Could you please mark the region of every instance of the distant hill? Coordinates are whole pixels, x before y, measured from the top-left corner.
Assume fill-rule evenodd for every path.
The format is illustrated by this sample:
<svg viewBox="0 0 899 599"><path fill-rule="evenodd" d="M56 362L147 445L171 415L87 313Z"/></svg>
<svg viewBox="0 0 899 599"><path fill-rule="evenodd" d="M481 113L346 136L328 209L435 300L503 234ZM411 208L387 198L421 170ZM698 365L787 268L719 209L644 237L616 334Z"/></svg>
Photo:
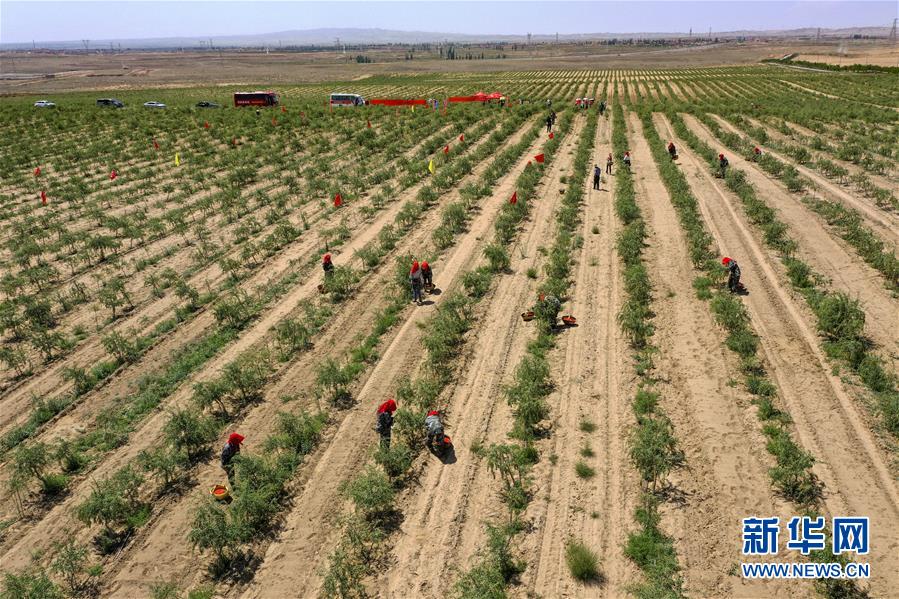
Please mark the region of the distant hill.
<svg viewBox="0 0 899 599"><path fill-rule="evenodd" d="M191 49L215 47L237 48L242 47L266 47L274 49L279 47L302 46L334 47L336 38L340 39L341 44L354 45L408 44L445 42L462 43L496 42L527 43L527 35L483 34L469 34L391 30L383 29L323 28L306 30L292 30L260 34L242 35L92 40L88 48L101 50L113 46L131 50L152 49ZM650 39L687 37L688 32L635 32L631 33L603 33L559 34L559 41L578 41L612 39ZM725 39L742 37L783 38L804 38L815 37L819 31L815 28L772 31L744 31L712 32L712 36ZM859 35L871 37L888 37L889 27L858 27L842 29L821 29L821 37L844 38ZM58 50L85 50L81 40L38 42L36 48ZM0 49L9 50L32 49L32 43L0 44ZM534 43L556 41L556 35L535 35L531 38ZM707 36L708 32L696 32L695 37Z"/></svg>

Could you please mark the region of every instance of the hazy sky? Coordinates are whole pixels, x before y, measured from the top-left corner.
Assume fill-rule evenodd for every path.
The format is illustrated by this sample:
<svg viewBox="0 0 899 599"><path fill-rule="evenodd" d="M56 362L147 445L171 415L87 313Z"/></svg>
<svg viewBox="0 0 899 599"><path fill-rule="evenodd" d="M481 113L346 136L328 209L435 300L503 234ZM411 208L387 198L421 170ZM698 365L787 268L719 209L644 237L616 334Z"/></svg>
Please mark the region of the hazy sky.
<svg viewBox="0 0 899 599"><path fill-rule="evenodd" d="M472 2L340 2L160 1L152 2L130 1L0 1L0 42L15 42L174 37L203 37L331 27L376 28L390 29L485 34L632 32L706 30L778 29L888 25L897 14L897 1L771 1L708 1L604 2L549 0L534 2L510 1Z"/></svg>

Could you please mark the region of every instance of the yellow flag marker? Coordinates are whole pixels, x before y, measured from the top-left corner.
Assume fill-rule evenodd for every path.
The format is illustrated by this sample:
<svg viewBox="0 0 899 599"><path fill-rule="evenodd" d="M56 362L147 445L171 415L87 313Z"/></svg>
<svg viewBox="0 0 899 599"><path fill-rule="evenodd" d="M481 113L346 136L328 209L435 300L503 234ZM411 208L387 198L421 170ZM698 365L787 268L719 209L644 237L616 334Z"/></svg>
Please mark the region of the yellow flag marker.
<svg viewBox="0 0 899 599"><path fill-rule="evenodd" d="M177 153L175 155L175 166L179 166L180 164L180 155L181 154Z"/></svg>
<svg viewBox="0 0 899 599"><path fill-rule="evenodd" d="M433 159L431 159L428 166L428 169L431 174L434 174L435 170L436 170Z"/></svg>

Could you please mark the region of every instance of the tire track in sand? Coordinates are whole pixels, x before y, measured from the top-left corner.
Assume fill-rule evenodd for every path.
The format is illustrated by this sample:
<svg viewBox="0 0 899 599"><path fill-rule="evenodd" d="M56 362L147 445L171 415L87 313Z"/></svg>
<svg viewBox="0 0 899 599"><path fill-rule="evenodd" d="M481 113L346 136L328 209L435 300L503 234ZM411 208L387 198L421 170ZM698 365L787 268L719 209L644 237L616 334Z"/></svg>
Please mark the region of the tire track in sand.
<svg viewBox="0 0 899 599"><path fill-rule="evenodd" d="M721 189L704 163L676 136L664 116L656 114L654 119L658 127L680 146L684 160L683 171L698 200L705 221L723 253L739 257L750 292L743 300L758 334L770 370L796 428L799 444L813 454L818 461L813 469L826 486L823 509L830 515L855 515L870 517L871 549L871 588L876 596L889 596L899 585L899 507L895 480L871 435L841 383L833 374L811 331L770 264L776 260L767 255L755 240L748 221L732 207L739 200Z"/></svg>

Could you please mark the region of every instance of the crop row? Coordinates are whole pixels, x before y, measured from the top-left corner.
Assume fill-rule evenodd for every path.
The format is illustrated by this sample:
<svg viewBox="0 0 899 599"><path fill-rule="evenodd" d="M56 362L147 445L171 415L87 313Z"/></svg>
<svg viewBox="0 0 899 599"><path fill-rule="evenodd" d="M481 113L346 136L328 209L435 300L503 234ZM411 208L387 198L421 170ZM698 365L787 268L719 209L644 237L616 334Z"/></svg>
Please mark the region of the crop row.
<svg viewBox="0 0 899 599"><path fill-rule="evenodd" d="M854 371L875 396L883 426L895 436L899 436L899 393L895 374L886 369L882 359L871 351L871 345L864 333L865 314L858 302L846 294L826 289L822 277L794 255L795 242L788 237L788 226L777 218L776 212L757 196L753 188L741 171L730 169L725 182L740 198L751 221L763 231L765 243L781 254L781 258L794 289L800 292L815 315L819 332L824 336L824 350L830 357L839 359ZM866 244L863 237L849 228L854 226L856 231L866 230L855 220L843 221L841 230L847 239L856 239L858 244L863 257L876 268L885 274L893 286L899 278L899 266L894 255L882 252L883 243ZM678 116L673 115L672 120L679 134L712 165L716 164L717 154L688 130ZM776 160L768 157L767 163Z"/></svg>
<svg viewBox="0 0 899 599"><path fill-rule="evenodd" d="M714 242L706 227L696 199L683 175L669 158L648 111L642 117L646 134L653 150L653 155L687 237L694 267L704 273L694 279L693 285L700 299L707 300L715 320L727 331L726 346L740 357L743 380L747 390L756 397L757 417L762 424L762 432L767 439L766 450L775 457L776 465L768 471L773 487L800 509L815 513L819 507L824 491L822 483L812 471L815 458L795 442L790 428L791 416L776 405L778 397L777 387L767 375L764 363L758 355L760 340L742 303L731 294L721 289L724 274L711 247ZM829 597L857 596L858 590L852 580L818 579L815 586L822 595ZM694 137L675 113L668 115L678 136L707 158L707 152L700 149L702 142ZM808 272L805 265L793 257L783 256L790 273ZM818 562L843 558L818 550L810 555L811 560ZM743 187L740 196L744 198L752 191ZM736 169L731 168L727 176L732 178Z"/></svg>
<svg viewBox="0 0 899 599"><path fill-rule="evenodd" d="M654 332L652 304L652 284L642 257L646 239L646 225L635 199L633 175L626 167L617 171L615 183L615 213L623 225L616 243L617 253L624 266L623 278L626 298L617 316L619 326L629 338L634 355L634 366L638 381L636 393L631 403L637 425L630 436L629 455L641 478L641 500L633 515L639 527L637 531L630 532L623 552L643 571L644 579L634 591L638 596L683 597L682 580L673 541L659 526L661 518L659 511L661 486L670 471L683 463L683 454L678 447L671 421L659 404L659 393L654 390L653 356L657 351L651 340ZM616 96L612 109L612 145L614 154L620 156L628 149L627 134L623 106Z"/></svg>

